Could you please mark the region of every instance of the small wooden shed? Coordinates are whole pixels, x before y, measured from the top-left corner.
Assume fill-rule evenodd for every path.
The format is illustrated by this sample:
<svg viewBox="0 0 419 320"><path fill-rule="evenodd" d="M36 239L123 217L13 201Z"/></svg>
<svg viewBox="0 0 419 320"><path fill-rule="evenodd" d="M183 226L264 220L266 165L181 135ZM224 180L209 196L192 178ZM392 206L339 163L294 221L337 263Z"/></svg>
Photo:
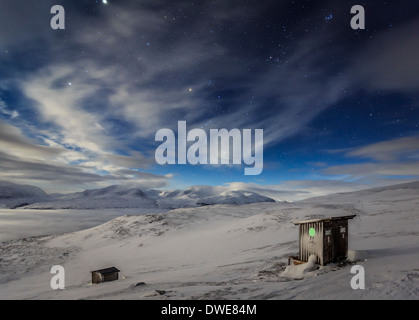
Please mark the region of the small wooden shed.
<svg viewBox="0 0 419 320"><path fill-rule="evenodd" d="M347 258L348 246L348 220L353 218L357 215L349 215L345 216L333 217L294 222L294 224L299 226L299 261L307 262L310 255L315 254L317 257L317 264L324 265L330 262Z"/></svg>
<svg viewBox="0 0 419 320"><path fill-rule="evenodd" d="M119 272L121 271L114 267L93 271L91 271L92 277L92 283L94 284L98 284L103 282L114 281L119 279Z"/></svg>

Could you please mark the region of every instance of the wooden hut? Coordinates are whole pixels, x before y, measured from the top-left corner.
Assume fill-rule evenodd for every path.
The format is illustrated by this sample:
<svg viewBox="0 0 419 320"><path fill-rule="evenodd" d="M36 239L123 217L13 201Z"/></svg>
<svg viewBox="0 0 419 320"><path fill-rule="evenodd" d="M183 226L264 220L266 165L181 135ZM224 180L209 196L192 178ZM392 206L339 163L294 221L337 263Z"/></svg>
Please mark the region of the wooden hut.
<svg viewBox="0 0 419 320"><path fill-rule="evenodd" d="M114 267L93 271L91 271L92 277L92 283L94 284L98 284L104 282L112 281L120 279L119 278L119 272L121 271Z"/></svg>
<svg viewBox="0 0 419 320"><path fill-rule="evenodd" d="M353 218L357 215L347 215L349 216L332 217L294 222L294 224L299 226L299 255L298 259L303 262L307 262L310 255L315 254L317 257L317 264L324 265L330 262L347 258L348 244L348 220Z"/></svg>

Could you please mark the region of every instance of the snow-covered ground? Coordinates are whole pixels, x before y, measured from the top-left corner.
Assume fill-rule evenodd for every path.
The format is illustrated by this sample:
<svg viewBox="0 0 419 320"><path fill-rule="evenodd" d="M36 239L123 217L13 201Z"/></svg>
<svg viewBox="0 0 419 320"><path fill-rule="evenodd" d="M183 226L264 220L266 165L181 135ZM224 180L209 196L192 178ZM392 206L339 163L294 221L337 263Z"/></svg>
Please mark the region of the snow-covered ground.
<svg viewBox="0 0 419 320"><path fill-rule="evenodd" d="M181 208L160 214L146 215L126 215L90 229L61 235L10 241L0 244L0 299L234 299L419 299L419 215L417 211L419 203L419 183L410 184L310 199L294 203L259 203L236 206L226 204L192 208ZM287 257L298 252L298 229L292 222L303 219L349 214L358 214L357 218L349 221L350 255L355 261L341 264L332 264L312 270L306 268L295 278L295 272L284 272L287 264ZM89 271L114 266L121 270L122 280L95 285L90 284ZM64 266L66 273L66 290L54 291L50 288L50 268L56 264ZM349 284L353 275L350 270L353 263L360 264L365 268L366 290L353 290Z"/></svg>
<svg viewBox="0 0 419 320"><path fill-rule="evenodd" d="M19 209L0 209L0 242L15 240L27 237L36 237L48 235L56 235L71 232L78 231L97 226L115 218L128 214L132 215L151 214L155 214L167 212L167 209L149 209L134 208L130 209L125 209L77 210L67 210L63 209L55 210L41 210Z"/></svg>

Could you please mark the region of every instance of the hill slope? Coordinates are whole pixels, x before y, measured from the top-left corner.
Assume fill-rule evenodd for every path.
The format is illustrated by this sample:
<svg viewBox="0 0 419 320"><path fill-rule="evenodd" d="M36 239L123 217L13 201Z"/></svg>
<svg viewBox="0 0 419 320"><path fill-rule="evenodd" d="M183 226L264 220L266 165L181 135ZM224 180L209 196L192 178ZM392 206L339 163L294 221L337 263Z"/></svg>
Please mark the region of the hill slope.
<svg viewBox="0 0 419 320"><path fill-rule="evenodd" d="M22 185L16 184L9 182L0 181L0 207L14 208L30 204L49 200L48 195L41 189L37 187L28 185Z"/></svg>

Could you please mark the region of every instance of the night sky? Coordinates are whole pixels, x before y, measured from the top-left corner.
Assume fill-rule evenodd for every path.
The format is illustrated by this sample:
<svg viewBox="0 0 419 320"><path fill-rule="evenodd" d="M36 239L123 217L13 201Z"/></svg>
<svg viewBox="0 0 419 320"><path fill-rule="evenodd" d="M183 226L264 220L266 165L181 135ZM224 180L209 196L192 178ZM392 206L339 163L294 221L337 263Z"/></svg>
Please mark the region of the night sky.
<svg viewBox="0 0 419 320"><path fill-rule="evenodd" d="M419 180L419 4L417 0L403 1L248 1L70 0L66 1L0 0L0 180L36 185L50 192L67 192L118 184L130 184L148 188L178 189L194 185L222 186L226 189L247 189L283 200L295 200L309 196ZM259 176L243 175L244 165L157 165L153 154L159 144L154 138L158 129L169 128L175 131L179 120L186 120L188 129L264 129L264 170ZM366 12L366 30L353 30L350 25L352 5L363 5ZM65 30L54 30L50 27L51 7L58 4L65 8Z"/></svg>

